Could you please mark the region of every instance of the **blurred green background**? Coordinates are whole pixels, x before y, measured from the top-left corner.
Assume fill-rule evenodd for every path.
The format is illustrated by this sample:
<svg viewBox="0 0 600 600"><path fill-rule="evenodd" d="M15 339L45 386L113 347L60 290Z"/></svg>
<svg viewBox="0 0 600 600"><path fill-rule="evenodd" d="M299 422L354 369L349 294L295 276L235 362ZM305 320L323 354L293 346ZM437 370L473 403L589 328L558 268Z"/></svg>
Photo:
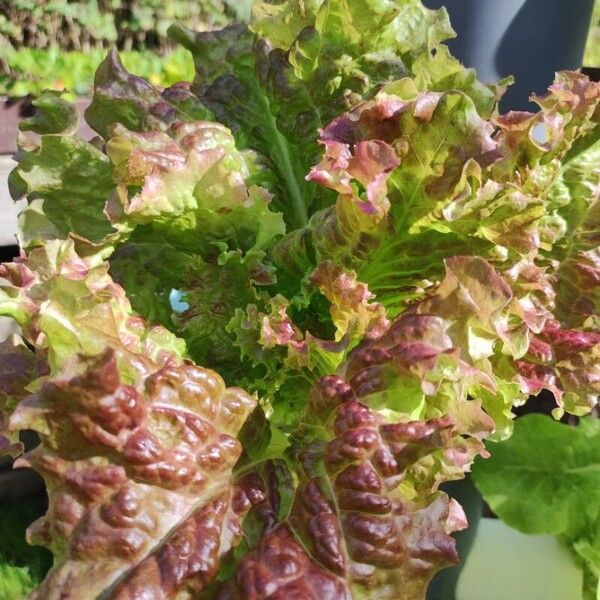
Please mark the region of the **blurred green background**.
<svg viewBox="0 0 600 600"><path fill-rule="evenodd" d="M592 24L589 35L584 60L584 65L590 67L600 68L600 0L596 0L592 20Z"/></svg>
<svg viewBox="0 0 600 600"><path fill-rule="evenodd" d="M247 20L253 0L0 0L0 94L14 96L37 94L44 89L67 89L71 97L89 93L95 71L110 46L117 45L127 68L132 72L147 78L154 84L166 86L185 79L190 80L193 74L193 64L190 54L182 48L174 48L166 38L166 30L173 21L182 22L194 29L203 30L219 27L233 20Z"/></svg>

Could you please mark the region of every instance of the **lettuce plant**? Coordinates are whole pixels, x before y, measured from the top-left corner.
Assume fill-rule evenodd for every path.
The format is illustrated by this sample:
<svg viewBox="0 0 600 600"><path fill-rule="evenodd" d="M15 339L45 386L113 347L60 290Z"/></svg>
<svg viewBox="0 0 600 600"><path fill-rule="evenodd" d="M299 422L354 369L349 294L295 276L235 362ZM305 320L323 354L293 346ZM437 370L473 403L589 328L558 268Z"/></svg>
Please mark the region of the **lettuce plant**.
<svg viewBox="0 0 600 600"><path fill-rule="evenodd" d="M451 57L443 41L453 34L445 12L425 9L418 0L291 0L255 3L251 23L199 34L174 25L169 34L193 53L196 79L161 90L128 72L112 52L96 72L93 100L85 118L99 136L88 143L75 137L75 110L55 92L39 97L36 117L23 123L18 163L9 180L13 196L29 201L18 222L21 255L1 269L0 313L14 318L23 334L2 344L0 395L5 450L17 455L19 430L37 430L42 444L16 461L41 472L49 494L48 513L28 529L28 539L53 551L55 565L31 598L203 598L228 599L325 598L420 599L435 572L458 561L451 533L467 525L461 507L438 488L443 482L462 478L477 455L487 456L483 441L510 436L514 407L544 388L555 393L557 413L589 414L598 400L600 362L598 211L600 140L600 87L577 72L560 73L534 113L497 114L497 103L509 81L486 86Z"/></svg>

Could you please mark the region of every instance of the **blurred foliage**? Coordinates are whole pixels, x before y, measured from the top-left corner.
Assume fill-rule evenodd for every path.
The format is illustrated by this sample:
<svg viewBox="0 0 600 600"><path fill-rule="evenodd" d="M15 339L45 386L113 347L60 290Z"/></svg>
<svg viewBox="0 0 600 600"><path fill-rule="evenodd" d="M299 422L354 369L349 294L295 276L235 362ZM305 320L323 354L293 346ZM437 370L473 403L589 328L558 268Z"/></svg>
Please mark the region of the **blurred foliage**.
<svg viewBox="0 0 600 600"><path fill-rule="evenodd" d="M52 556L47 550L38 546L30 546L26 541L23 532L30 523L44 513L46 508L46 499L42 496L12 501L0 503L0 513L3 517L0 521L0 600L19 600L24 598L42 579L52 564Z"/></svg>
<svg viewBox="0 0 600 600"><path fill-rule="evenodd" d="M220 26L231 20L247 18L252 0L21 0L0 0L0 45L9 46L16 49L29 48L59 48L63 50L89 50L93 48L105 48L115 43L120 50L164 49L168 43L165 37L166 30L172 22L178 21L198 30Z"/></svg>
<svg viewBox="0 0 600 600"><path fill-rule="evenodd" d="M594 10L593 16L584 59L584 66L600 68L600 0L596 0Z"/></svg>
<svg viewBox="0 0 600 600"><path fill-rule="evenodd" d="M0 61L4 60L9 66L9 71L0 74L0 95L16 96L37 95L45 89L68 90L67 99L89 94L93 83L94 74L99 64L106 57L106 50L96 49L85 52L80 51L64 52L54 48L48 50L30 49L15 50L0 47ZM149 80L152 84L160 86L169 86L179 81L192 80L194 72L193 60L191 54L183 48L176 48L162 57L149 50L141 51L123 51L120 56L128 70Z"/></svg>
<svg viewBox="0 0 600 600"><path fill-rule="evenodd" d="M116 45L128 70L150 80L154 85L167 86L182 80L191 80L193 76L193 61L188 52L181 48L176 48L166 39L166 31L170 24L176 21L198 30L220 27L233 20L246 20L253 0L0 0L0 94L12 96L36 95L45 89L67 90L70 98L88 94L92 86L94 73L110 46Z"/></svg>

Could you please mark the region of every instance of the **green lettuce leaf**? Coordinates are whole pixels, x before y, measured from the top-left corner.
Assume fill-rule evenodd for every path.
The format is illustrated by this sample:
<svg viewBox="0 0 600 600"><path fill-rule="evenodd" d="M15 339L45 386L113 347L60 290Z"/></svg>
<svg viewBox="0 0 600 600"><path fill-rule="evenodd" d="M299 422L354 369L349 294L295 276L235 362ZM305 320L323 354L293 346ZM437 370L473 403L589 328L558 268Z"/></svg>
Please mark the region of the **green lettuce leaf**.
<svg viewBox="0 0 600 600"><path fill-rule="evenodd" d="M92 144L82 141L71 135L43 135L39 143L21 140L21 147L17 157L18 166L9 175L9 186L12 197L16 200L26 196L31 206L21 214L19 240L26 249L58 237L76 236L99 245L116 233L103 211L106 201L115 188L110 163L107 156Z"/></svg>
<svg viewBox="0 0 600 600"><path fill-rule="evenodd" d="M267 158L275 175L272 189L277 207L284 212L287 222L297 228L305 225L312 212L331 202L331 195L304 181L304 175L317 160L317 131L342 111L371 96L379 86L409 74L413 66L417 75L425 70L420 58L433 57L442 42L453 35L446 12L429 10L416 0L365 0L310 2L262 2L255 5L250 26L256 37L244 27L235 25L218 32L193 33L178 25L171 28L170 35L193 53L197 72L194 88L199 97L214 113L217 119L232 128L239 144L256 150ZM436 60L435 84L442 90L464 83L467 94L475 86L474 97L487 97L482 103L489 116L498 93L476 82L474 77L460 77L462 67L446 53L445 61ZM418 81L425 85L430 82L421 77Z"/></svg>
<svg viewBox="0 0 600 600"><path fill-rule="evenodd" d="M257 59L254 53L254 35L244 26L233 25L221 31L194 33L174 24L169 32L172 37L191 51L195 60L197 75L194 88L200 99L215 115L218 120L232 129L241 148L252 148L267 157L269 167L275 175L271 188L275 195L275 206L285 214L287 223L298 226L306 223L308 207L314 194L314 187L303 181L307 168L314 160L317 152L315 138L317 124L311 123L305 127L308 140L290 138L282 133L276 121L268 94L259 81L257 74Z"/></svg>
<svg viewBox="0 0 600 600"><path fill-rule="evenodd" d="M198 362L217 366L228 381L239 381L244 374L245 366L241 363L240 351L235 345L228 326L237 311L245 309L249 305L257 302L261 287L273 283L272 273L261 261L262 255L252 254L243 258L237 253L233 253L215 264L198 262L188 271L185 290L182 300L188 305L186 309L174 315L173 320L178 334L186 340L190 355Z"/></svg>
<svg viewBox="0 0 600 600"><path fill-rule="evenodd" d="M33 100L32 104L36 109L33 116L22 120L19 124L20 131L33 131L41 135L48 134L64 134L66 135L75 133L78 125L78 116L75 106L61 98L61 92L46 90Z"/></svg>
<svg viewBox="0 0 600 600"><path fill-rule="evenodd" d="M528 415L517 420L512 438L497 445L490 445L491 457L488 461L477 461L473 470L474 481L493 511L509 525L525 533L556 535L572 549L584 566L587 585L586 598L595 598L600 574L600 538L597 533L600 522L600 429L598 419L585 418L577 428L554 422L551 418L540 415Z"/></svg>
<svg viewBox="0 0 600 600"><path fill-rule="evenodd" d="M462 92L422 93L414 91L413 96L406 100L383 93L335 120L322 131L321 140L325 147L324 160L309 173L311 179L340 193L335 206L315 214L306 228L289 233L274 251L279 264L288 270L298 272L313 260L329 259L358 268L361 280L366 282L394 314L400 311L404 302L418 296L431 280L442 276L439 267L444 259L456 254L476 252L492 258L497 252L493 235L483 235L481 219L474 219L470 227L466 219L444 218L442 212L453 200L471 192L484 167L497 159L497 147L492 137L493 127L480 117L471 99ZM461 153L454 152L457 145L464 149Z"/></svg>
<svg viewBox="0 0 600 600"><path fill-rule="evenodd" d="M549 389L555 396L558 406L554 413L557 418L561 417L565 411L578 415L585 415L597 406L600 393L600 373L598 357L600 356L600 333L596 330L588 331L563 328L555 321L550 321L539 335L533 338L526 359L518 362L518 369L525 392L536 394L543 389Z"/></svg>
<svg viewBox="0 0 600 600"><path fill-rule="evenodd" d="M188 282L188 273L200 261L195 255L177 249L165 242L129 242L118 248L110 259L110 274L117 283L123 287L135 313L142 315L152 323L158 323L171 330L174 328L173 315L173 298L181 299L180 295Z"/></svg>
<svg viewBox="0 0 600 600"><path fill-rule="evenodd" d="M388 329L389 324L384 307L374 301L367 287L356 279L356 273L339 268L332 262L326 261L315 270L305 283L305 298L295 297L291 302L282 295L272 296L267 304L263 299L262 304L249 303L245 311L238 309L225 329L233 335L242 360L250 361L253 366L264 370L268 381L247 382L249 389L260 391L277 404L273 413L284 413L286 418L293 414L299 415L305 405L308 394L307 384L314 382L319 376L334 373L351 350L364 339L378 339ZM286 379L301 380L293 385L298 389L292 389ZM293 404L297 408L283 409L282 404ZM288 400L289 392L293 398Z"/></svg>
<svg viewBox="0 0 600 600"><path fill-rule="evenodd" d="M311 178L344 194L362 198L364 208L385 218L387 228L358 273L393 314L442 276L439 267L443 259L459 254L477 254L498 265L510 258L512 264L539 251L547 251L556 245L558 252L567 228L577 217L560 214L576 209L569 205L570 190L581 195L592 232L594 223L595 169L597 88L587 77L571 72L559 76L546 97L536 99L542 109L537 113L512 113L487 121L481 117L471 97L460 91L421 92L409 78L391 84L375 97L334 120L320 135L328 158L311 172ZM310 229L301 235L295 231L283 242L289 263L298 266L307 262L296 257L308 255L313 246ZM343 256L349 228L340 223L330 229L331 257ZM349 254L356 260L360 255L351 245ZM371 172L374 180L365 180L362 172ZM594 259L593 255L584 257L586 266ZM354 226L357 237L363 231Z"/></svg>
<svg viewBox="0 0 600 600"><path fill-rule="evenodd" d="M311 275L309 280L327 299L331 304L330 311L333 324L336 328L335 340L339 341L347 335L350 339L379 338L386 331L389 325L385 309L380 303L372 302L375 297L364 283L357 281L356 272L344 270L331 261L324 261Z"/></svg>
<svg viewBox="0 0 600 600"><path fill-rule="evenodd" d="M270 197L266 189L246 183L252 178L255 167L252 154L239 152L229 131L221 125L206 122L174 123L168 133L156 131L134 133L117 124L111 131L111 137L107 144L107 153L114 167L114 176L118 183L116 193L107 205L106 211L114 225L134 229L139 226L147 226L145 232L139 232L138 237L161 237L180 247L191 246L198 254L216 253L215 242L247 251L265 249L277 235L284 233L284 225L280 215L268 210Z"/></svg>
<svg viewBox="0 0 600 600"><path fill-rule="evenodd" d="M523 357L529 348L531 332L527 322L522 317L522 312L510 286L494 269L489 263L478 257L453 257L445 261L446 275L434 295L418 304L417 311L422 314L435 314L452 321L449 333L456 345L462 349L464 358L475 363L491 356L498 350L517 359Z"/></svg>
<svg viewBox="0 0 600 600"><path fill-rule="evenodd" d="M354 350L339 370L358 398L371 408L404 420L439 418L446 415L452 418L458 431L465 435L465 453L482 450L481 440L493 433L494 422L482 409L481 400L477 398L470 399L470 391L482 385L494 390L493 381L483 372L469 365L461 356L459 348L454 348L449 333L450 323L437 316L406 314L395 319L387 332L380 338L363 343Z"/></svg>

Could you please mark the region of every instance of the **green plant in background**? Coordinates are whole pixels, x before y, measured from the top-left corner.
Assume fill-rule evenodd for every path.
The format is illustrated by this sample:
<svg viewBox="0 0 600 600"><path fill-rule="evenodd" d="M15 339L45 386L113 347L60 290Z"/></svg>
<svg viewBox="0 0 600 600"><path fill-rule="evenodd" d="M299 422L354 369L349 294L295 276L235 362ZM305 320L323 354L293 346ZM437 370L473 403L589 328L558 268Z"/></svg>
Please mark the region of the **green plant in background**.
<svg viewBox="0 0 600 600"><path fill-rule="evenodd" d="M591 26L586 48L584 59L584 65L591 67L600 68L600 0L596 0L593 13Z"/></svg>
<svg viewBox="0 0 600 600"><path fill-rule="evenodd" d="M38 95L45 89L67 90L69 98L90 94L95 71L105 55L107 46L116 45L122 52L121 57L130 71L149 80L155 85L168 86L178 81L191 79L193 72L193 61L188 53L168 42L166 31L175 20L200 30L223 25L233 20L247 20L251 2L242 0L203 0L195 2L180 0L161 1L157 0L94 0L71 2L64 0L10 0L0 4L0 94L9 96Z"/></svg>
<svg viewBox="0 0 600 600"><path fill-rule="evenodd" d="M24 502L0 502L0 513L3 517L0 521L0 599L5 600L21 600L42 580L52 563L51 554L43 548L29 545L23 535L23 531L31 522L42 514L45 508L46 501L42 498L31 497Z"/></svg>
<svg viewBox="0 0 600 600"><path fill-rule="evenodd" d="M600 575L600 420L596 418L584 418L576 428L561 424L546 416L531 414L516 420L512 438L501 443L489 446L492 458L476 461L473 470L474 481L493 511L510 526L526 534L550 534L559 537L573 552L579 562L583 564L586 581L587 598L594 600L600 595L599 579Z"/></svg>
<svg viewBox="0 0 600 600"><path fill-rule="evenodd" d="M82 0L75 2L64 0L5 0L0 5L0 45L16 48L38 48L59 47L64 50L79 49L89 49L103 40L113 42L117 40L113 16L107 9L106 3L89 0Z"/></svg>
<svg viewBox="0 0 600 600"><path fill-rule="evenodd" d="M46 50L32 49L14 50L0 47L0 58L4 58L10 66L10 75L0 75L0 94L11 96L38 95L46 89L55 90L67 90L66 98L89 95L92 89L94 73L106 55L105 51L96 49L85 52L79 51L63 52L55 48ZM182 48L170 50L166 55L161 56L151 51L123 51L121 57L128 70L149 80L153 85L168 86L178 81L192 79L194 70L193 61L189 53Z"/></svg>
<svg viewBox="0 0 600 600"><path fill-rule="evenodd" d="M251 2L247 0L198 0L191 2L180 0L6 0L0 3L0 45L9 46L16 49L31 48L58 48L64 51L81 50L102 47L115 43L122 50L151 48L161 50L165 48L167 27L175 21L182 22L196 29L222 25L233 19L247 19Z"/></svg>

